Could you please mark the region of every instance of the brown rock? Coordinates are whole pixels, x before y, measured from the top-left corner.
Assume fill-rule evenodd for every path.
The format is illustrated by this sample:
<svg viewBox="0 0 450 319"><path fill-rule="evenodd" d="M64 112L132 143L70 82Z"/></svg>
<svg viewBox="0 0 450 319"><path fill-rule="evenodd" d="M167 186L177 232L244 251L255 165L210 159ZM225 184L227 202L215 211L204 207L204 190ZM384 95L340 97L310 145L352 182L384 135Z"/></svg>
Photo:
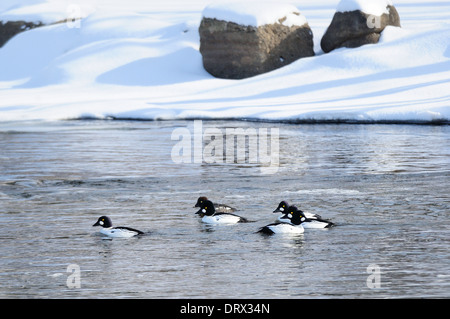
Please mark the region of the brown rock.
<svg viewBox="0 0 450 319"><path fill-rule="evenodd" d="M290 27L280 24L270 24L258 27L241 25L231 22L208 18L203 18L199 27L200 39L200 51L202 55L204 68L212 75L220 78L233 79L241 79L264 73L284 66L300 58L314 55L313 46L313 35L308 24Z"/></svg>
<svg viewBox="0 0 450 319"><path fill-rule="evenodd" d="M380 16L376 16L370 15L358 10L347 12L336 12L329 27L322 38L321 43L322 50L327 53L337 48L344 47L353 48L368 44L378 43L382 31L389 25L400 27L400 18L395 6L387 6L389 14L384 13Z"/></svg>

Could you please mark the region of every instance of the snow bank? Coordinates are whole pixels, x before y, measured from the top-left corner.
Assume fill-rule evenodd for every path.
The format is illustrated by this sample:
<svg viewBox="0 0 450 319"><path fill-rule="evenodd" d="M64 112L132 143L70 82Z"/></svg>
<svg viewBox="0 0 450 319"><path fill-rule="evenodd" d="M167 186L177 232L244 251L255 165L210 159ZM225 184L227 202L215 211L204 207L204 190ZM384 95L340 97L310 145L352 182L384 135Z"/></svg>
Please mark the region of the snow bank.
<svg viewBox="0 0 450 319"><path fill-rule="evenodd" d="M87 0L80 0L76 2L53 0L2 0L0 7L0 21L5 22L23 20L29 22L49 24L69 19L79 18L83 18L95 11L95 6Z"/></svg>
<svg viewBox="0 0 450 319"><path fill-rule="evenodd" d="M388 13L390 12L386 9L388 5L393 6L392 0L341 0L338 5L336 11L340 12L344 12L353 11L359 10L367 14L375 15L376 16L380 16L384 13Z"/></svg>
<svg viewBox="0 0 450 319"><path fill-rule="evenodd" d="M307 23L306 19L295 6L289 4L271 3L252 3L242 1L233 3L228 2L224 3L212 4L206 7L203 11L203 17L208 18L214 18L218 20L228 21L243 25L248 25L257 27L268 24L280 23L279 20L286 17L286 20L282 21L282 24L290 27L294 25L302 26Z"/></svg>
<svg viewBox="0 0 450 319"><path fill-rule="evenodd" d="M41 27L17 35L0 49L0 121L41 119L54 120L82 117L156 119L215 118L242 118L268 120L311 121L412 121L425 122L450 120L450 32L448 0L435 0L429 4L416 0L396 0L396 6L401 16L403 28L386 28L379 43L354 49L339 49L325 55L317 49L315 57L302 59L280 69L244 80L226 80L214 78L203 69L199 45L198 27L205 7L212 0L169 0L157 3L137 0L90 0L95 10L82 20L79 28L71 28L64 24ZM335 0L304 0L301 5L302 13L307 17L314 34L314 41L319 42L335 11ZM37 13L36 4L49 5L58 1L2 0L0 8L9 12L18 9ZM256 8L260 0L246 0Z"/></svg>

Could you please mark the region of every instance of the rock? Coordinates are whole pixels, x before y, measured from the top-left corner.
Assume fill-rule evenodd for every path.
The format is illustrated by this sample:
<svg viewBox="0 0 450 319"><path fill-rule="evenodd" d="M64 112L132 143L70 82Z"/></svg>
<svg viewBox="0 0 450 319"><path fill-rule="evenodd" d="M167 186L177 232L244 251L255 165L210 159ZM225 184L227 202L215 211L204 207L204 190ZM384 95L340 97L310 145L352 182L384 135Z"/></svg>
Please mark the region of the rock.
<svg viewBox="0 0 450 319"><path fill-rule="evenodd" d="M300 58L314 56L312 31L307 23L300 26L296 25L287 26L282 24L284 18L280 19L279 23L267 24L261 26L245 25L213 18L203 17L199 28L200 38L200 51L202 55L204 68L215 77L229 79L243 79L267 72L287 65Z"/></svg>
<svg viewBox="0 0 450 319"><path fill-rule="evenodd" d="M388 25L400 27L400 17L395 7L391 5L387 5L386 10L390 13L383 13L380 15L369 14L358 10L343 12L336 12L330 25L321 40L321 47L324 52L327 53L337 48L343 47L352 48L358 47L367 44L373 44L378 43L381 33Z"/></svg>
<svg viewBox="0 0 450 319"><path fill-rule="evenodd" d="M0 22L0 48L9 40L15 35L28 30L38 27L43 26L44 24L40 22L36 23L23 21L10 21L5 23L1 21Z"/></svg>

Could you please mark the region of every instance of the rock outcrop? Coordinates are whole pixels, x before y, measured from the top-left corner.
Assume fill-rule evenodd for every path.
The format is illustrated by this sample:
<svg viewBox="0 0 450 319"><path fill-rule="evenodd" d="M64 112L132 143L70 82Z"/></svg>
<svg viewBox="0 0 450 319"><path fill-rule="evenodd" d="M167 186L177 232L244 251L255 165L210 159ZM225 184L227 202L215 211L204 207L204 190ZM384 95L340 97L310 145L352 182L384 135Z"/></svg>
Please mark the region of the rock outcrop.
<svg viewBox="0 0 450 319"><path fill-rule="evenodd" d="M12 21L4 22L0 21L0 48L9 40L16 35L22 32L38 27L45 25L39 22L38 23L22 21Z"/></svg>
<svg viewBox="0 0 450 319"><path fill-rule="evenodd" d="M268 24L261 26L242 25L232 22L203 17L199 28L200 38L200 51L202 55L204 68L215 77L229 79L243 79L264 73L287 65L300 58L314 56L313 45L313 34L308 24L287 26L282 24L283 18L278 21L281 23Z"/></svg>
<svg viewBox="0 0 450 319"><path fill-rule="evenodd" d="M400 27L400 18L395 6L388 5L386 10L390 13L383 13L380 16L366 13L359 10L344 12L336 12L329 27L321 40L321 47L324 52L327 53L337 48L343 47L352 48L358 47L367 44L371 44L378 43L381 33L388 25Z"/></svg>

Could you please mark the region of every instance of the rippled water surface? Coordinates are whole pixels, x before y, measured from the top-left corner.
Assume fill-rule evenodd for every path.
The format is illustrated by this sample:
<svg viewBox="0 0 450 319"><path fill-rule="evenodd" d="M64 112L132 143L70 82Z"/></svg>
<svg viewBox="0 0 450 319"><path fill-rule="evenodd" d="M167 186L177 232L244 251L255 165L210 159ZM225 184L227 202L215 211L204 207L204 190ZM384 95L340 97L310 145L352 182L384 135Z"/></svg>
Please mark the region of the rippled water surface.
<svg viewBox="0 0 450 319"><path fill-rule="evenodd" d="M209 127L221 130L237 128L279 128L280 166L275 174L262 174L259 164L243 163L175 163L170 155L177 141L170 138L176 128L187 128L195 138L193 122L68 121L47 123L0 123L0 298L245 298L359 298L450 297L450 229L449 218L450 196L450 126L382 125L296 125L267 123L203 121L203 130ZM328 230L306 230L302 236L263 236L255 232L260 227L275 221L277 215L272 213L281 199L335 222L337 226ZM199 195L237 207L240 214L255 222L224 226L207 226L200 221L193 207ZM105 240L92 225L100 215L109 215L114 224L135 227L147 233L139 238ZM66 268L72 264L80 266L80 288L67 286L73 278ZM367 271L369 264L379 267L379 287L369 288L367 282L376 283Z"/></svg>

